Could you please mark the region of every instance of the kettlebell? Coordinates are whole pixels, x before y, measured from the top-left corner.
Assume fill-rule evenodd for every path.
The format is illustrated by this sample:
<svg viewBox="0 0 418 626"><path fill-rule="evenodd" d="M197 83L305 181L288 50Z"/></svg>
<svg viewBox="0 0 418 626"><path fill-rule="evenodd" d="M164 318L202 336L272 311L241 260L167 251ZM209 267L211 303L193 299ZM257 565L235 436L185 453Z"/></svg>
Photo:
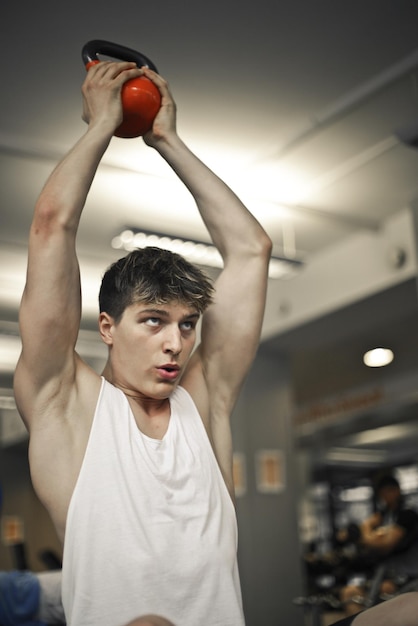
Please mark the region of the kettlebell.
<svg viewBox="0 0 418 626"><path fill-rule="evenodd" d="M144 76L139 76L128 81L122 86L121 94L123 113L123 120L120 126L115 131L115 136L123 138L131 138L142 136L152 128L153 121L159 110L161 103L161 95L154 83ZM146 56L135 50L105 40L91 40L84 45L82 51L82 58L87 71L93 65L100 62L98 58L99 54L123 61L135 62L139 67L146 66L156 72L158 71L156 67Z"/></svg>

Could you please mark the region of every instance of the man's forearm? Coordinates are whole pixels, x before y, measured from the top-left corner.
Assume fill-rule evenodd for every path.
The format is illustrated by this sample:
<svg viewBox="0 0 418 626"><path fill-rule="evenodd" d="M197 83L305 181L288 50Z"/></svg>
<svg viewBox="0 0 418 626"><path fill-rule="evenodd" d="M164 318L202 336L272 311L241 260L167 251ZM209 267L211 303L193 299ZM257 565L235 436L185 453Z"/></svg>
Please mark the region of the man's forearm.
<svg viewBox="0 0 418 626"><path fill-rule="evenodd" d="M236 253L241 250L244 255L256 247L258 241L268 238L260 225L232 190L189 149L177 135L172 135L167 139L160 141L155 147L175 172L192 194L207 228L215 245L224 257L232 250Z"/></svg>
<svg viewBox="0 0 418 626"><path fill-rule="evenodd" d="M90 188L101 159L109 144L112 135L107 132L103 132L99 127L89 128L86 132L55 168L48 179L39 197L35 211L35 219L37 214L41 216L44 210L49 220L57 219L65 227L76 230Z"/></svg>

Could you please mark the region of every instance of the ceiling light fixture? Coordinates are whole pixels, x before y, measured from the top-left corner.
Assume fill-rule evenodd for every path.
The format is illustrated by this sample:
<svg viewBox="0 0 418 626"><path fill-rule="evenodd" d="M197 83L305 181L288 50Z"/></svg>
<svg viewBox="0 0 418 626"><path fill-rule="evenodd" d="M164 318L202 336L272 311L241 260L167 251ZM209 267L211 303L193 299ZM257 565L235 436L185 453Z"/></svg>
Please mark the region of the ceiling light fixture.
<svg viewBox="0 0 418 626"><path fill-rule="evenodd" d="M364 364L369 367L380 367L385 366L392 362L394 358L394 354L392 350L385 348L380 347L370 350L364 354L363 359Z"/></svg>
<svg viewBox="0 0 418 626"><path fill-rule="evenodd" d="M113 238L111 244L114 249L122 249L129 252L137 248L141 248L152 246L163 248L180 254L188 260L193 263L217 269L221 269L223 266L221 255L215 246L195 240L188 240L177 237L170 237L163 234L152 233L144 230L140 231L128 228L124 230L118 235ZM271 257L269 269L269 278L276 279L287 277L294 273L294 270L302 266L303 262L299 259L290 257L276 255Z"/></svg>

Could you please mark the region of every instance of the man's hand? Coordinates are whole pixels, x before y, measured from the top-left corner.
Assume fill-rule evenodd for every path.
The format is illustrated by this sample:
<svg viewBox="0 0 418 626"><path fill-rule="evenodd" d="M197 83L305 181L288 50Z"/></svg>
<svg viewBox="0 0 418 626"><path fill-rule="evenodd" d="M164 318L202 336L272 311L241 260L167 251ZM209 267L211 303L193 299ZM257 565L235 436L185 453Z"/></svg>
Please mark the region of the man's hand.
<svg viewBox="0 0 418 626"><path fill-rule="evenodd" d="M167 83L165 79L158 74L147 67L142 67L143 74L156 85L160 92L161 96L161 106L154 120L151 130L144 135L144 140L146 144L152 147L157 148L159 142L167 138L171 134L176 135L176 105Z"/></svg>
<svg viewBox="0 0 418 626"><path fill-rule="evenodd" d="M99 62L90 67L82 87L83 101L83 110L82 119L91 126L101 125L112 132L121 124L123 117L121 97L121 91L123 84L129 80L143 75L144 71L131 62Z"/></svg>

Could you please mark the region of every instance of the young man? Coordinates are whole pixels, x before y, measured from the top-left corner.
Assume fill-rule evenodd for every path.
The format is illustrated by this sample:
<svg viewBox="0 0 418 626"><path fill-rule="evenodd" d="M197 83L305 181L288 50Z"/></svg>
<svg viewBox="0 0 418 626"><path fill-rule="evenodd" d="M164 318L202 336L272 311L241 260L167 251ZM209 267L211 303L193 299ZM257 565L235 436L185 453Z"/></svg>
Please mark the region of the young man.
<svg viewBox="0 0 418 626"><path fill-rule="evenodd" d="M236 521L233 503L232 450L229 416L257 349L264 310L271 243L265 232L230 189L190 152L176 133L175 104L165 81L151 70L123 62L102 62L89 69L83 88L86 132L50 176L36 205L30 234L27 280L20 311L22 352L14 378L17 405L30 433L29 456L33 483L64 542L63 601L69 626L117 626L148 614L163 616L178 626L216 625L239 626L243 621L236 557ZM144 74L158 86L162 97L161 109L144 141L164 158L193 195L204 222L225 263L212 300L211 289L202 275L178 257L154 250L137 251L108 271L101 288L100 334L110 351L102 378L82 361L75 351L81 312L79 271L75 249L76 234L82 209L99 163L122 117L120 91L125 81ZM197 320L204 309L200 344L193 353Z"/></svg>
<svg viewBox="0 0 418 626"><path fill-rule="evenodd" d="M405 507L403 497L399 483L393 475L388 474L381 477L375 488L375 498L377 510L357 527L358 536L357 541L364 554L372 558L376 568L380 565L385 567L384 575L380 587L380 594L393 594L397 592L399 579L415 579L418 574L418 514L413 510ZM365 585L349 584L342 589L340 596L349 615L355 614L365 609L358 601L359 598L366 598L371 583L369 579Z"/></svg>

